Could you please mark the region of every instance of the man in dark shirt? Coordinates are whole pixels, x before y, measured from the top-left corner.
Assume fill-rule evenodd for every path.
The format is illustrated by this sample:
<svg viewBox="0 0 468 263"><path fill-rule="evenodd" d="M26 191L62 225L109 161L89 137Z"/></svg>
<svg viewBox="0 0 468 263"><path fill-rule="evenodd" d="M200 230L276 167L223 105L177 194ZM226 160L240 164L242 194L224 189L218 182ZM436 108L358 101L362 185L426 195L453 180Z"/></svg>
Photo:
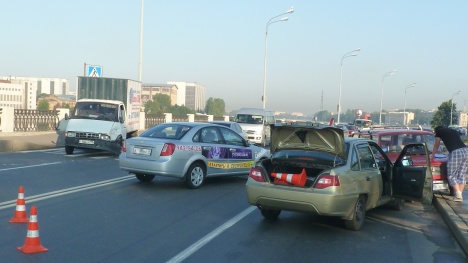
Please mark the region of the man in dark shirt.
<svg viewBox="0 0 468 263"><path fill-rule="evenodd" d="M449 184L453 187L454 193L453 201L463 202L463 198L462 193L464 189L466 182L465 175L468 169L468 149L461 139L459 134L456 130L448 128L441 126L437 126L434 130L436 139L432 153L431 157L432 159L439 147L440 141L441 139L449 152L447 164L447 175Z"/></svg>

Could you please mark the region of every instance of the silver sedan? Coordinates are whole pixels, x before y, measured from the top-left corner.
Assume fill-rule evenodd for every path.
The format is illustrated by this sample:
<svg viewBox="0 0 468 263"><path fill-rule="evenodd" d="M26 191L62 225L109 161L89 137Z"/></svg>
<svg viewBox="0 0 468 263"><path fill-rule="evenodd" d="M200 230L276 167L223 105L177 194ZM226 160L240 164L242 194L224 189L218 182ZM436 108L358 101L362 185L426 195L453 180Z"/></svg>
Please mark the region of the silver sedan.
<svg viewBox="0 0 468 263"><path fill-rule="evenodd" d="M207 177L239 175L243 174L247 175L257 161L267 158L270 154L269 150L251 144L234 131L223 126L209 123L185 122L173 122L154 126L137 137L131 138L126 140L119 158L119 167L135 175L138 180L145 182L153 180L156 175L177 178L184 180L188 187L193 189L201 187Z"/></svg>

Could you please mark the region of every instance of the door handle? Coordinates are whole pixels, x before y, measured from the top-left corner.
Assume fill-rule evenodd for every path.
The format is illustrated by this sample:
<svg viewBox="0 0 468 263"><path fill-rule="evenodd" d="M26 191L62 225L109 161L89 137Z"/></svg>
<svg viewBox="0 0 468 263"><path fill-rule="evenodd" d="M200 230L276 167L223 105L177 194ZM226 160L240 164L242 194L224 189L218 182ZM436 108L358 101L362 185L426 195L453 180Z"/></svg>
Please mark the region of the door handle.
<svg viewBox="0 0 468 263"><path fill-rule="evenodd" d="M369 176L366 176L366 181L371 181L371 180Z"/></svg>

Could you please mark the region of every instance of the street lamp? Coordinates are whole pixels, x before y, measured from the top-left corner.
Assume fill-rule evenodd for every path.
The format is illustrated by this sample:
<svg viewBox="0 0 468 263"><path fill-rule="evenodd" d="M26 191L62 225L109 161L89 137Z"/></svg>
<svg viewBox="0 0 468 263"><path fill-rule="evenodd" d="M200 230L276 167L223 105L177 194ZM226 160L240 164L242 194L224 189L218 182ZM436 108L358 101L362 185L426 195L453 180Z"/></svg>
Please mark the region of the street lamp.
<svg viewBox="0 0 468 263"><path fill-rule="evenodd" d="M459 95L461 91L459 89L457 92L452 95L451 102L451 110L450 121L450 125L452 125L453 111L453 100L454 96Z"/></svg>
<svg viewBox="0 0 468 263"><path fill-rule="evenodd" d="M359 48L347 53L344 55L343 56L341 60L340 71L340 84L339 93L338 110L338 114L337 121L338 125L340 123L341 105L342 84L342 72L343 60L348 57L355 56L357 56L357 51L358 53L361 49Z"/></svg>
<svg viewBox="0 0 468 263"><path fill-rule="evenodd" d="M382 115L383 99L383 87L384 79L385 77L394 75L397 71L396 69L393 70L384 74L382 78L381 92L381 96L380 111L379 122L381 126L382 123Z"/></svg>
<svg viewBox="0 0 468 263"><path fill-rule="evenodd" d="M269 19L266 25L265 36L265 41L264 60L264 71L263 90L263 94L262 98L263 104L263 108L267 107L266 106L266 66L267 48L267 43L268 29L269 25L276 22L287 21L288 21L288 17L284 17L280 19L275 19L286 14L289 14L294 12L294 10L292 6L291 8L284 13L281 14L273 17Z"/></svg>
<svg viewBox="0 0 468 263"><path fill-rule="evenodd" d="M142 49L143 31L143 23L144 5L144 0L141 0L140 20L140 28L139 53L139 60L138 75L138 79L141 83L142 79Z"/></svg>
<svg viewBox="0 0 468 263"><path fill-rule="evenodd" d="M416 83L413 83L409 85L405 88L404 104L404 125L407 125L406 110L406 95L407 89L412 88L410 87L415 87L416 85Z"/></svg>

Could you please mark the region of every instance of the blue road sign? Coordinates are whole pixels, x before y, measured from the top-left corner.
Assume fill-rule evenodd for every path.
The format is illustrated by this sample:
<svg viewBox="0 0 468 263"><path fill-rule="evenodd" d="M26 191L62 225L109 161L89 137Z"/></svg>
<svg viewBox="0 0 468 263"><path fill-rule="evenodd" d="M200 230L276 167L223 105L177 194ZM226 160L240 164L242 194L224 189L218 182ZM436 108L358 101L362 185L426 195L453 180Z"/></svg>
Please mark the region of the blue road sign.
<svg viewBox="0 0 468 263"><path fill-rule="evenodd" d="M88 66L88 68L87 73L88 77L101 77L102 75L102 67L100 66Z"/></svg>

